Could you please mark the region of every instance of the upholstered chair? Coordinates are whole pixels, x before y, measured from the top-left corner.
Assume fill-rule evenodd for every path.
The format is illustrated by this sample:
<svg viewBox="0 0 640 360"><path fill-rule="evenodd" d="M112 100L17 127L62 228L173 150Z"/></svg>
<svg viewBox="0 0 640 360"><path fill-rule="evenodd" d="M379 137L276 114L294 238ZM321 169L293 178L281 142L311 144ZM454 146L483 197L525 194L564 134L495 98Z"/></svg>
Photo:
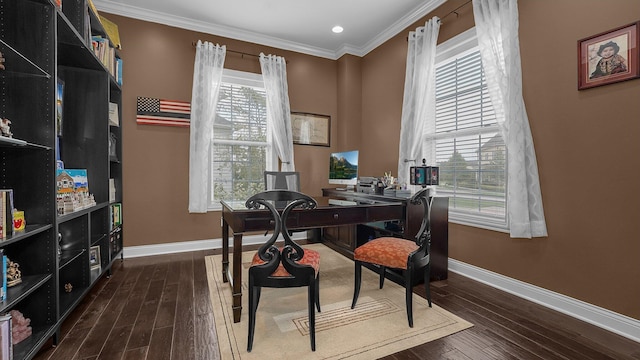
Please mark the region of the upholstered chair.
<svg viewBox="0 0 640 360"><path fill-rule="evenodd" d="M280 288L308 286L308 311L311 349L315 352L315 309L320 313L319 292L319 268L320 256L318 252L310 249L304 249L292 240L287 229L287 218L294 209L307 210L317 208L317 202L312 198L299 192L287 190L268 190L252 196L245 202L248 209L268 209L273 219L274 229L271 236L259 249L254 256L248 272L249 302L249 318L247 351L252 351L256 319L256 314L262 287ZM281 233L285 243L280 247L276 246L276 240ZM287 203L284 208L275 207L275 203Z"/></svg>
<svg viewBox="0 0 640 360"><path fill-rule="evenodd" d="M424 276L424 283L429 307L431 307L431 297L429 284L430 272L430 241L431 237L430 226L430 218L431 206L433 198L429 196L429 188L423 188L414 194L409 201L413 204L422 204L424 209L424 216L420 228L413 241L394 237L381 237L370 241L356 248L354 252L355 272L354 294L351 309L355 308L360 291L362 268L363 263L371 264L378 270L380 278L379 285L380 289L384 286L385 273L387 269L397 269L403 273L403 279L406 295L406 309L409 326L413 328L412 297L412 287L415 281L414 275L422 269Z"/></svg>

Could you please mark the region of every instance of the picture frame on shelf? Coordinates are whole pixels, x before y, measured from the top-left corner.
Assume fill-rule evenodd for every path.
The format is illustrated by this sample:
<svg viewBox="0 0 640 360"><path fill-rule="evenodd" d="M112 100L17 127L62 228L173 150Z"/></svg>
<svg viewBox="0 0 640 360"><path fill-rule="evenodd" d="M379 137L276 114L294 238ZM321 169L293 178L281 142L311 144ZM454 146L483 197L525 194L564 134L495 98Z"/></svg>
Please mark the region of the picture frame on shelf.
<svg viewBox="0 0 640 360"><path fill-rule="evenodd" d="M633 79L640 77L640 60L639 56L640 38L640 21L616 28L578 41L578 90L586 89Z"/></svg>
<svg viewBox="0 0 640 360"><path fill-rule="evenodd" d="M331 117L327 115L323 115L299 112L292 112L291 117L292 135L294 144L307 145L323 146L330 147L331 122Z"/></svg>
<svg viewBox="0 0 640 360"><path fill-rule="evenodd" d="M100 250L100 246L91 246L89 250L89 259L90 269L92 270L99 269L101 266Z"/></svg>

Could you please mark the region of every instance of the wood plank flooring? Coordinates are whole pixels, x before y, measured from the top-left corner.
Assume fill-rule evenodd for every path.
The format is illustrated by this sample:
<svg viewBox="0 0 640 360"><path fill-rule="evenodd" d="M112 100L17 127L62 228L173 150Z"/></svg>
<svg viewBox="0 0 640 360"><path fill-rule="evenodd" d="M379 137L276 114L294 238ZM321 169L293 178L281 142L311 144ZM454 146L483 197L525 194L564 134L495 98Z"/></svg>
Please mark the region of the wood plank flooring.
<svg viewBox="0 0 640 360"><path fill-rule="evenodd" d="M48 343L34 359L39 360L183 360L213 360L220 359L207 285L204 257L215 251L198 251L185 253L128 259L115 262L111 277L103 277L84 300L62 325L60 344L54 348ZM513 359L640 360L640 344L586 323L450 272L448 280L431 283L433 301L443 308L473 323L475 327L389 356L384 359L448 359L463 360ZM417 286L414 291L424 297L424 286Z"/></svg>

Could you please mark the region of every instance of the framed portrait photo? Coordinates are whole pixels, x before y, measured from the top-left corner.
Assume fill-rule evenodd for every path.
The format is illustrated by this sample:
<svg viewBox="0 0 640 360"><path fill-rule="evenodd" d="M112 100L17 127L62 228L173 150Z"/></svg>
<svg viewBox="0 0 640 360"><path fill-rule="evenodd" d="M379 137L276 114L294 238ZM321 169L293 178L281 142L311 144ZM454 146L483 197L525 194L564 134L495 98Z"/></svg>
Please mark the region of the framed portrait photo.
<svg viewBox="0 0 640 360"><path fill-rule="evenodd" d="M640 77L639 69L640 65L639 53L640 29L640 21L639 21L586 38L578 41L578 90L580 90L637 78Z"/></svg>
<svg viewBox="0 0 640 360"><path fill-rule="evenodd" d="M291 121L293 140L294 144L325 146L330 146L331 116L297 112L291 112Z"/></svg>

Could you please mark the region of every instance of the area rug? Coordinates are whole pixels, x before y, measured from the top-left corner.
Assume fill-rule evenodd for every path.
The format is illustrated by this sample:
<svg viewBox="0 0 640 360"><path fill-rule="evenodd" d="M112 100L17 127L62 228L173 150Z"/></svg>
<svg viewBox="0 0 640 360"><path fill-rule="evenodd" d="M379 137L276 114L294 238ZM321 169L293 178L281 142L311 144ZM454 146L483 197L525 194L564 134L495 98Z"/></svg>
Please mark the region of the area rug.
<svg viewBox="0 0 640 360"><path fill-rule="evenodd" d="M472 324L444 310L435 304L430 309L426 300L417 295L413 295L414 328L409 328L406 316L404 288L390 281L386 281L383 290L379 289L377 274L363 267L361 292L355 309L350 308L353 291L354 266L352 261L321 244L304 245L321 253L320 272L320 295L321 313L316 313L316 352L310 350L307 309L307 288L277 289L263 288L256 317L256 328L252 353L247 353L248 295L246 282L249 263L255 251L243 253L243 305L240 323L233 323L231 289L228 283L222 283L222 255L207 256L206 260L207 276L221 355L221 359L368 359L375 359L446 336L473 326Z"/></svg>

